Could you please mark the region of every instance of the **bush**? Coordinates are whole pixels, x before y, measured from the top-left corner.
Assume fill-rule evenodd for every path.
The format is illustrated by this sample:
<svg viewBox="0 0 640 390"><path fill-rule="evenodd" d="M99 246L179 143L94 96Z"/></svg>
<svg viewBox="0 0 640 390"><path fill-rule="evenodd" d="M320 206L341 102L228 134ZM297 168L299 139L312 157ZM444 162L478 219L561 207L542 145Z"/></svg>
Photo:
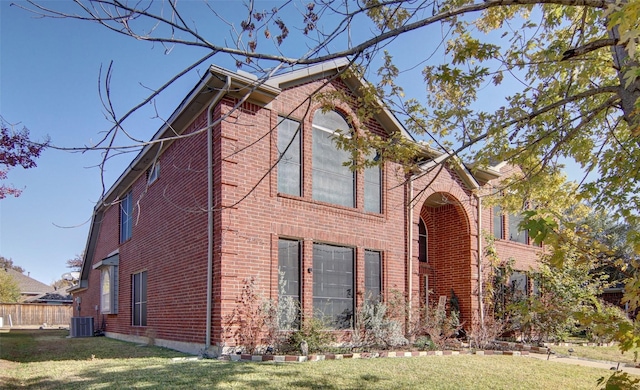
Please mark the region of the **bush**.
<svg viewBox="0 0 640 390"><path fill-rule="evenodd" d="M404 337L401 323L394 319L387 316L387 306L383 303L366 301L360 309L357 315L357 329L360 333L359 340L361 346L366 347L377 346L385 348L407 345L409 341Z"/></svg>
<svg viewBox="0 0 640 390"><path fill-rule="evenodd" d="M282 347L281 352L300 352L300 345L303 340L307 343L309 353L319 352L335 343L335 336L325 325L322 321L316 318L312 318L305 321L302 327L299 331L295 331L290 334L287 342Z"/></svg>
<svg viewBox="0 0 640 390"><path fill-rule="evenodd" d="M430 337L426 336L421 336L415 341L413 345L417 348L422 351L432 351L437 349L436 345L435 344L431 339Z"/></svg>

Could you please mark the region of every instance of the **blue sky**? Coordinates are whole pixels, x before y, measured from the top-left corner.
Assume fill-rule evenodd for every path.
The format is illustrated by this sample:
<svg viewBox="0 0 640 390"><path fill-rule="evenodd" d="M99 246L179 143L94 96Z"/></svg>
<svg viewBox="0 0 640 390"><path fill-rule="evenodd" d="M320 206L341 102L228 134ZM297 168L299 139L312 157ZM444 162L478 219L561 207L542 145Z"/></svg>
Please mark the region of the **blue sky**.
<svg viewBox="0 0 640 390"><path fill-rule="evenodd" d="M114 63L112 94L118 111L122 114L149 94L149 90L142 86L157 87L194 60L203 56L204 50L178 47L167 56L161 46L134 40L106 30L98 25L71 20L39 18L4 1L0 1L0 112L6 121L28 127L33 139L42 139L49 134L54 145L72 147L92 144L111 125L105 118L98 91L98 79L101 64L104 69L113 59ZM100 152L74 153L47 149L37 161L38 168L24 170L15 168L9 172L8 183L24 190L21 197L0 200L0 255L11 259L41 282L50 283L68 271L65 262L84 249L92 211L102 191L99 170L93 167L100 161ZM167 117L198 80L198 72L192 72L158 99L157 108ZM158 122L149 119L154 113L147 107L127 123L128 128L145 139L150 138L160 126ZM108 187L115 180L134 156L130 154L111 161L104 176ZM229 58L226 64L220 59L216 63L229 68L233 63ZM47 3L60 8L62 2ZM207 68L199 67L200 75Z"/></svg>

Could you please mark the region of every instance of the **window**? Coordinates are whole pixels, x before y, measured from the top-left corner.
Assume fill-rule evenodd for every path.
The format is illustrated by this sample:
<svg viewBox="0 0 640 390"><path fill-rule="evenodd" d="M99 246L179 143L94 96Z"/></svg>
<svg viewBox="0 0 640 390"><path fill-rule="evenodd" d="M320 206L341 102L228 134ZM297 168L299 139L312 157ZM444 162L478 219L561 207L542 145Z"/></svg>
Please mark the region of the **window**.
<svg viewBox="0 0 640 390"><path fill-rule="evenodd" d="M124 197L121 201L120 206L120 243L124 242L131 238L132 234L132 218L133 212L132 193L130 190Z"/></svg>
<svg viewBox="0 0 640 390"><path fill-rule="evenodd" d="M160 162L156 161L148 171L148 182L147 180L148 185L152 184L154 182L159 178L160 172Z"/></svg>
<svg viewBox="0 0 640 390"><path fill-rule="evenodd" d="M493 206L493 232L494 238L499 239L504 239L505 237L504 230L504 226L503 222L504 218L501 207L499 206Z"/></svg>
<svg viewBox="0 0 640 390"><path fill-rule="evenodd" d="M132 326L147 326L147 272L145 271L133 275L132 280L133 302L132 307L133 311L132 316Z"/></svg>
<svg viewBox="0 0 640 390"><path fill-rule="evenodd" d="M519 301L525 298L529 295L528 290L528 275L524 272L519 271L515 271L510 275L509 282L509 287L511 294L513 302Z"/></svg>
<svg viewBox="0 0 640 390"><path fill-rule="evenodd" d="M381 299L381 253L377 251L365 250L365 299L372 302L379 302Z"/></svg>
<svg viewBox="0 0 640 390"><path fill-rule="evenodd" d="M372 166L364 169L364 208L366 212L382 213L381 200L381 166ZM380 157L376 154L373 160L376 160Z"/></svg>
<svg viewBox="0 0 640 390"><path fill-rule="evenodd" d="M339 329L345 329L351 327L353 318L354 298L353 283L354 272L353 249L344 247L314 243L313 250L313 299L314 315L326 321L329 325Z"/></svg>
<svg viewBox="0 0 640 390"><path fill-rule="evenodd" d="M348 166L343 163L351 161L350 153L339 149L333 139L336 130L340 130L343 134L347 134L351 131L345 119L335 111L324 113L320 110L316 110L313 120L312 147L312 195L313 199L348 207L354 207L355 199L354 182L355 175Z"/></svg>
<svg viewBox="0 0 640 390"><path fill-rule="evenodd" d="M93 265L93 269L100 271L100 312L103 314L117 314L118 310L118 276L119 254L115 253L105 258Z"/></svg>
<svg viewBox="0 0 640 390"><path fill-rule="evenodd" d="M424 221L420 217L419 224L419 230L418 234L419 244L419 261L423 263L428 263L428 235L426 227Z"/></svg>
<svg viewBox="0 0 640 390"><path fill-rule="evenodd" d="M299 325L300 287L300 241L283 239L279 239L278 246L279 295L278 310L278 314L279 328L284 330L297 329Z"/></svg>
<svg viewBox="0 0 640 390"><path fill-rule="evenodd" d="M525 244L529 243L528 242L528 234L527 230L521 230L519 226L523 219L522 215L509 214L509 240Z"/></svg>
<svg viewBox="0 0 640 390"><path fill-rule="evenodd" d="M277 166L278 182L278 192L288 194L301 196L301 165L300 123L283 117L278 117L278 153L279 161Z"/></svg>
<svg viewBox="0 0 640 390"><path fill-rule="evenodd" d="M112 291L111 282L111 276L108 268L103 268L101 274L101 313L109 313L111 309L111 295Z"/></svg>

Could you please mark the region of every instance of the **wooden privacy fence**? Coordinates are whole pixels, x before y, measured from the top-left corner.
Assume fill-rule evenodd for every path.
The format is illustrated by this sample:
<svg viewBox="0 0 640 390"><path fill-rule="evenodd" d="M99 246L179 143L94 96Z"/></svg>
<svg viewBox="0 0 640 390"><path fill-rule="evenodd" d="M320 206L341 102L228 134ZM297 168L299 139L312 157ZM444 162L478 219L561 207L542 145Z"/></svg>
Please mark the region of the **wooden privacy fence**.
<svg viewBox="0 0 640 390"><path fill-rule="evenodd" d="M30 326L41 326L46 323L49 326L69 326L73 311L73 305L26 304L0 304L0 315L3 319L3 323L4 327L13 326L13 327Z"/></svg>

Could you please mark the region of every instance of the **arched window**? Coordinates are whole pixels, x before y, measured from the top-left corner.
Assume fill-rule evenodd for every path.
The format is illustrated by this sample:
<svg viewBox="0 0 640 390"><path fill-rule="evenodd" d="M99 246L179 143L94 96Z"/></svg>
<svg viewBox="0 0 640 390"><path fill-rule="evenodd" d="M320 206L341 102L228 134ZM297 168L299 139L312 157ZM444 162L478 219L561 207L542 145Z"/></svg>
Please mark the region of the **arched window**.
<svg viewBox="0 0 640 390"><path fill-rule="evenodd" d="M424 263L428 263L428 245L427 247L428 239L428 235L427 231L426 226L422 218L420 218L419 223L419 231L418 235L419 241L419 261Z"/></svg>
<svg viewBox="0 0 640 390"><path fill-rule="evenodd" d="M354 188L355 176L348 165L343 164L352 160L348 151L338 149L333 139L336 131L340 130L342 134L349 134L350 128L346 120L336 111L323 112L319 109L314 114L313 120L312 167L312 193L313 199L349 207L355 207L355 192Z"/></svg>

